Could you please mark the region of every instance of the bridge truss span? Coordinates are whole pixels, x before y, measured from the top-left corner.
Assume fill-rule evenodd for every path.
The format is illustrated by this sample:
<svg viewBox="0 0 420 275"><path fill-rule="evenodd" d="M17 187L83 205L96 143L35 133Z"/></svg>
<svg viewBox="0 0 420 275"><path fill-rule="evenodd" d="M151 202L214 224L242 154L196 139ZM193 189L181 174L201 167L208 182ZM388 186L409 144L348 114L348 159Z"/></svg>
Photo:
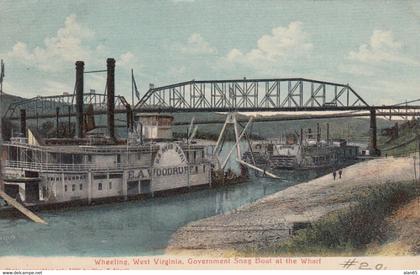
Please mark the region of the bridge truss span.
<svg viewBox="0 0 420 275"><path fill-rule="evenodd" d="M75 94L63 94L65 95L49 96L39 96L21 101L10 104L5 114L5 118L19 118L19 109L25 109L27 118L46 118L54 116L54 112L58 109L60 113L59 116L65 116L69 114L74 115L75 113ZM85 108L90 105L93 107L95 113L106 113L107 103L106 94L100 94L92 92L83 94L83 101ZM125 98L117 95L115 98L115 107L117 111L126 112L128 104Z"/></svg>
<svg viewBox="0 0 420 275"><path fill-rule="evenodd" d="M194 80L171 85L154 88L150 88L141 100L136 104L136 109L143 112L168 111L174 112L203 111L230 111L234 110L241 111L251 110L255 111L262 110L284 110L288 109L309 110L330 108L335 109L363 106L370 106L347 84L341 84L301 78L286 78L282 79L252 79L230 80L218 80L198 81Z"/></svg>

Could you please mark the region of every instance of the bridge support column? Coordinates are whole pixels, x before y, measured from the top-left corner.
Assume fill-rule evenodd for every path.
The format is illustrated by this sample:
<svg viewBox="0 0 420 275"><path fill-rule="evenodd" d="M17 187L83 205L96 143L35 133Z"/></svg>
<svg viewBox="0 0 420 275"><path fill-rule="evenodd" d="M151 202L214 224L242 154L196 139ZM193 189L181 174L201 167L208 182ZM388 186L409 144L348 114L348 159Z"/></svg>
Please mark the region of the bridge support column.
<svg viewBox="0 0 420 275"><path fill-rule="evenodd" d="M370 137L369 144L369 151L371 156L378 156L380 155L380 151L377 147L377 134L376 115L376 111L373 107L371 110L370 108L370 128L369 133Z"/></svg>

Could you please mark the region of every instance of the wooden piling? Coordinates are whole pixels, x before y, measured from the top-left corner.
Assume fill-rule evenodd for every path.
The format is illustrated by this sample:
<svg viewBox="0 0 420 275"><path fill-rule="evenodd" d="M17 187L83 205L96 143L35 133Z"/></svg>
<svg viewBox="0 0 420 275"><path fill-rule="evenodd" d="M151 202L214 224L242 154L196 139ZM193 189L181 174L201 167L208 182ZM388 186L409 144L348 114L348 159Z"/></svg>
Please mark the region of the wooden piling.
<svg viewBox="0 0 420 275"><path fill-rule="evenodd" d="M0 190L0 197L2 197L8 204L12 206L18 210L26 216L33 221L37 223L43 224L47 224L47 222L42 219L38 216L36 215L28 209L23 206L23 205L19 203L14 199L5 193L4 191Z"/></svg>

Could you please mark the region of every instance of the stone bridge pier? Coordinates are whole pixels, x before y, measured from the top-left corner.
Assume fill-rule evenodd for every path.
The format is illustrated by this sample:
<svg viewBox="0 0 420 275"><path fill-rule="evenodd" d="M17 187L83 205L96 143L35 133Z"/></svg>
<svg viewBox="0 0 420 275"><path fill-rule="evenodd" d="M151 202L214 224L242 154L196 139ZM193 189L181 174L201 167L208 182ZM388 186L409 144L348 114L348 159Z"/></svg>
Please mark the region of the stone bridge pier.
<svg viewBox="0 0 420 275"><path fill-rule="evenodd" d="M369 139L369 144L368 148L371 156L380 156L380 151L377 147L377 134L376 115L376 110L375 108L371 108L370 111L370 120Z"/></svg>

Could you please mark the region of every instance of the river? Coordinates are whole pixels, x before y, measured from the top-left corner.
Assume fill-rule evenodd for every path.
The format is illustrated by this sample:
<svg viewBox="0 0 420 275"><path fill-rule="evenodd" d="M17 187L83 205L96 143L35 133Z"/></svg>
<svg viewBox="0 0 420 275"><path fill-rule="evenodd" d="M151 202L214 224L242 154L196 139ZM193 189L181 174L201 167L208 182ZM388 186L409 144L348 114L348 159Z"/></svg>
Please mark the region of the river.
<svg viewBox="0 0 420 275"><path fill-rule="evenodd" d="M48 223L48 225L36 224L25 219L0 219L0 256L13 255L40 256L114 256L155 255L163 253L172 234L180 227L192 221L230 211L292 185L320 176L324 172L306 171L299 172L285 171L277 172L281 179L259 178L252 175L249 181L240 184L201 190L164 197L143 200L51 211L43 211L39 213Z"/></svg>

